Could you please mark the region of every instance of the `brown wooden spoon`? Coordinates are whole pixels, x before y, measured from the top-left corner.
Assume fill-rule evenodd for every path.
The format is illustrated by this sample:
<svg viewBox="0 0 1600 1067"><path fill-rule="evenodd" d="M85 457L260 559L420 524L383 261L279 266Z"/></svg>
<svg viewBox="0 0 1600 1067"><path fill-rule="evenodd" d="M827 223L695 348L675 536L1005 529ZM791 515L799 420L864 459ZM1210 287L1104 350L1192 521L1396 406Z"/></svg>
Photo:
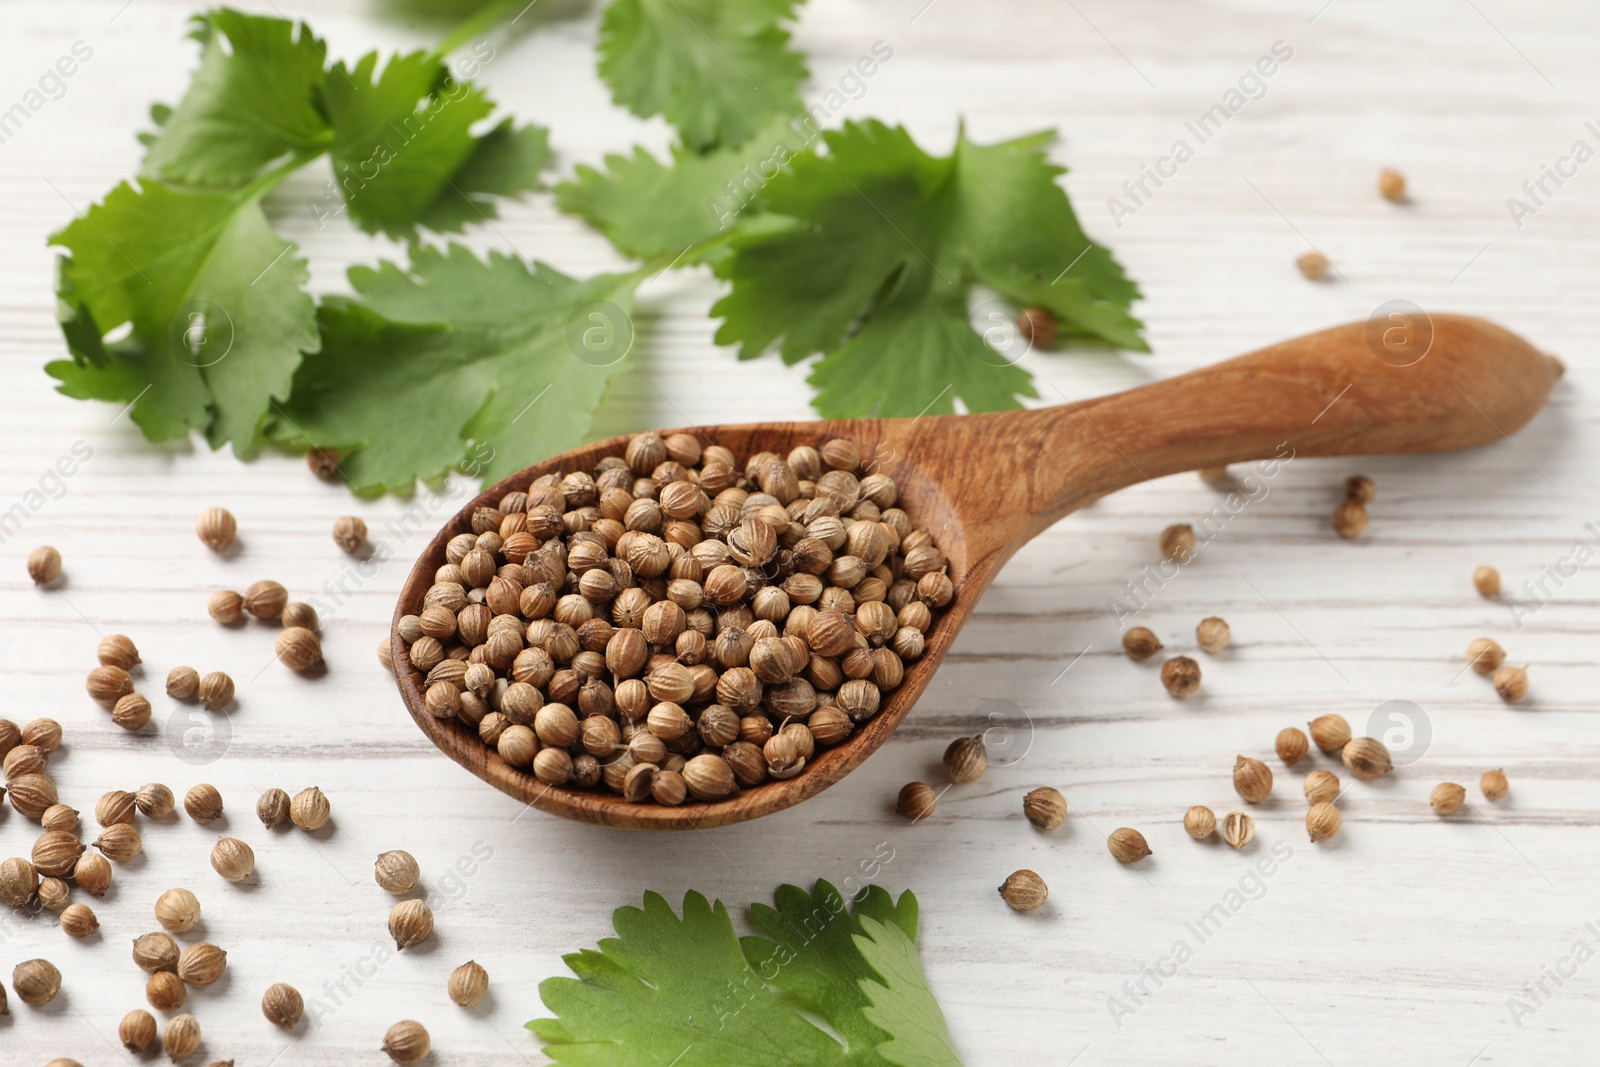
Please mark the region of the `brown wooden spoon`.
<svg viewBox="0 0 1600 1067"><path fill-rule="evenodd" d="M1541 408L1563 368L1517 335L1476 317L1441 315L1401 323L1354 323L1296 338L1211 367L1096 400L1032 410L912 419L819 421L697 427L687 431L728 447L740 458L846 436L899 484L900 503L916 525L930 530L949 562L955 598L935 616L922 658L908 665L901 685L886 695L881 711L843 744L818 751L799 776L752 787L722 802L670 806L626 802L619 794L546 786L486 748L469 725L430 716L401 638L391 638L399 688L415 722L450 757L505 793L554 815L626 829L702 829L757 818L815 796L874 753L907 715L991 580L1017 548L1067 514L1121 488L1164 475L1271 457L1389 454L1441 451L1492 443L1522 427ZM450 520L423 552L404 585L394 618L418 612L451 537L470 529L470 514L548 472L590 471L601 457L622 454L627 438L613 438L538 463L492 487Z"/></svg>

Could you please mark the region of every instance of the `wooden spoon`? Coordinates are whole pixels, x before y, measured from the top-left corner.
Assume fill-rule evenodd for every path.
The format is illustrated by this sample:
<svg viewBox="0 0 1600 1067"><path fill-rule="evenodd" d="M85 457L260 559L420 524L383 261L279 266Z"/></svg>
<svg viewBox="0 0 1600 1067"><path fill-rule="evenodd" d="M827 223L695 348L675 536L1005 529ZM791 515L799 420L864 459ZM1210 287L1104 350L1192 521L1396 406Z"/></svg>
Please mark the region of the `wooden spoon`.
<svg viewBox="0 0 1600 1067"><path fill-rule="evenodd" d="M805 800L837 781L871 755L905 718L995 574L1020 546L1062 517L1120 488L1169 474L1265 458L1434 452L1492 443L1523 426L1542 406L1563 368L1514 334L1479 318L1441 315L1393 323L1353 323L1293 339L1217 365L1099 399L1047 408L962 416L692 427L703 440L728 446L739 458L847 436L899 485L900 504L946 554L955 591L953 601L935 616L922 658L908 665L901 686L886 695L881 710L846 742L817 752L799 776L750 788L722 802L668 806L625 802L619 794L546 786L486 748L469 725L432 718L399 636L391 638L400 689L415 722L445 753L495 787L545 812L625 829L700 829L759 817ZM551 458L497 484L450 520L425 549L401 592L395 618L418 612L450 538L470 528L470 514L548 472L590 471L601 457L622 454L627 439L618 437Z"/></svg>

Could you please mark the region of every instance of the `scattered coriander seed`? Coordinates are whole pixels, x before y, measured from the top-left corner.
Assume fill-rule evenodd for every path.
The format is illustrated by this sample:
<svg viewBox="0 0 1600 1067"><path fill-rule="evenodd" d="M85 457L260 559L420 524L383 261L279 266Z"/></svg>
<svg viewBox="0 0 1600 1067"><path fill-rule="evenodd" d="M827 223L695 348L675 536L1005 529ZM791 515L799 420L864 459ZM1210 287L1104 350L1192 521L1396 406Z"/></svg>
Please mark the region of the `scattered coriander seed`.
<svg viewBox="0 0 1600 1067"><path fill-rule="evenodd" d="M1348 721L1339 715L1330 713L1320 716L1307 724L1312 742L1323 752L1330 755L1339 754L1350 740L1352 735Z"/></svg>
<svg viewBox="0 0 1600 1067"><path fill-rule="evenodd" d="M396 943L397 950L402 950L425 941L433 933L434 919L431 909L422 900L401 900L392 910L389 919L389 930Z"/></svg>
<svg viewBox="0 0 1600 1067"><path fill-rule="evenodd" d="M307 628L295 626L283 629L276 638L275 649L278 658L292 670L303 673L315 670L324 661L320 640L315 632Z"/></svg>
<svg viewBox="0 0 1600 1067"><path fill-rule="evenodd" d="M332 481L340 475L340 466L341 458L338 452L326 449L314 448L307 451L305 456L308 467L315 476L324 481Z"/></svg>
<svg viewBox="0 0 1600 1067"><path fill-rule="evenodd" d="M296 794L291 803L290 818L298 828L308 831L317 831L326 826L331 817L331 806L325 794L318 787L309 787Z"/></svg>
<svg viewBox="0 0 1600 1067"><path fill-rule="evenodd" d="M1508 792L1509 784L1505 773L1500 768L1485 772L1480 779L1480 788L1485 798L1491 801L1497 801L1503 798Z"/></svg>
<svg viewBox="0 0 1600 1067"><path fill-rule="evenodd" d="M60 991L61 974L55 966L43 959L32 959L19 964L13 970L13 988L19 997L30 1006L38 1007L50 1003Z"/></svg>
<svg viewBox="0 0 1600 1067"><path fill-rule="evenodd" d="M37 896L41 905L48 910L59 913L70 904L71 887L62 877L47 877L40 881L37 891Z"/></svg>
<svg viewBox="0 0 1600 1067"><path fill-rule="evenodd" d="M109 860L120 863L127 862L139 854L142 849L142 836L137 828L127 823L118 823L104 828L93 844Z"/></svg>
<svg viewBox="0 0 1600 1067"><path fill-rule="evenodd" d="M219 590L210 595L207 602L208 613L216 621L225 625L233 625L243 619L244 599L238 592L230 590Z"/></svg>
<svg viewBox="0 0 1600 1067"><path fill-rule="evenodd" d="M243 604L244 610L258 619L267 620L277 619L281 614L288 601L287 591L280 583L270 580L259 580L248 587L244 595Z"/></svg>
<svg viewBox="0 0 1600 1067"><path fill-rule="evenodd" d="M380 886L390 893L398 895L408 892L417 886L420 876L420 870L417 862L409 853L402 850L391 850L378 855L375 865L375 879Z"/></svg>
<svg viewBox="0 0 1600 1067"><path fill-rule="evenodd" d="M1378 188L1381 196L1386 200L1392 203L1403 203L1407 197L1407 183L1403 175L1391 168L1385 168L1380 172L1378 180Z"/></svg>
<svg viewBox="0 0 1600 1067"><path fill-rule="evenodd" d="M227 509L220 507L211 507L201 512L197 520L196 529L197 536L213 552L223 552L233 544L236 538L237 526L235 518Z"/></svg>
<svg viewBox="0 0 1600 1067"><path fill-rule="evenodd" d="M1448 816L1454 814L1463 806L1466 796L1466 789L1457 783L1445 782L1435 786L1430 794L1430 805L1435 813L1440 816Z"/></svg>
<svg viewBox="0 0 1600 1067"><path fill-rule="evenodd" d="M118 699L112 710L112 720L115 725L131 732L139 730L148 723L152 715L152 708L148 699L139 693L130 693Z"/></svg>
<svg viewBox="0 0 1600 1067"><path fill-rule="evenodd" d="M223 816L223 803L220 793L215 786L208 784L200 784L189 789L184 798L185 811L195 821L202 824L208 824Z"/></svg>
<svg viewBox="0 0 1600 1067"><path fill-rule="evenodd" d="M99 922L93 910L85 903L70 904L61 912L59 921L62 931L75 939L85 937L99 929Z"/></svg>
<svg viewBox="0 0 1600 1067"><path fill-rule="evenodd" d="M146 998L151 1007L163 1013L175 1012L185 1004L187 997L187 987L174 971L158 971L149 977L146 987Z"/></svg>
<svg viewBox="0 0 1600 1067"><path fill-rule="evenodd" d="M134 691L134 683L127 671L119 667L102 665L90 670L86 682L86 690L91 699L104 707L111 708L118 699Z"/></svg>
<svg viewBox="0 0 1600 1067"><path fill-rule="evenodd" d="M1503 666L1493 673L1493 685L1499 696L1508 703L1514 703L1525 697L1529 689L1529 683L1526 669L1522 667Z"/></svg>
<svg viewBox="0 0 1600 1067"><path fill-rule="evenodd" d="M1505 658L1505 651L1495 640L1485 637L1472 640L1467 649L1467 658L1472 669L1480 675L1491 675L1501 667Z"/></svg>
<svg viewBox="0 0 1600 1067"><path fill-rule="evenodd" d="M1145 837L1138 831L1131 828L1123 827L1112 831L1108 838L1108 849L1117 861L1126 864L1132 864L1152 854Z"/></svg>
<svg viewBox="0 0 1600 1067"><path fill-rule="evenodd" d="M171 814L175 806L175 800L171 789L161 783L149 783L140 787L135 796L136 805L141 814L152 819L161 819Z"/></svg>
<svg viewBox="0 0 1600 1067"><path fill-rule="evenodd" d="M1029 346L1044 349L1050 348L1056 340L1058 328L1055 316L1045 308L1035 306L1024 308L1017 317L1016 324L1019 335Z"/></svg>
<svg viewBox="0 0 1600 1067"><path fill-rule="evenodd" d="M958 784L969 784L981 778L987 769L987 752L981 735L956 739L947 746L943 758L943 767L951 781Z"/></svg>
<svg viewBox="0 0 1600 1067"><path fill-rule="evenodd" d="M202 676L197 694L203 706L214 711L223 709L232 701L235 694L235 685L230 676L224 672L214 671Z"/></svg>
<svg viewBox="0 0 1600 1067"><path fill-rule="evenodd" d="M158 899L154 907L155 917L164 929L173 933L186 933L194 928L201 916L201 905L195 894L188 889L176 888L164 892Z"/></svg>
<svg viewBox="0 0 1600 1067"><path fill-rule="evenodd" d="M488 983L488 972L475 961L469 961L453 970L447 983L447 991L451 1000L462 1007L471 1008L481 1003L487 993Z"/></svg>
<svg viewBox="0 0 1600 1067"><path fill-rule="evenodd" d="M1225 816L1222 822L1222 837L1232 848L1241 849L1252 840L1255 834L1255 826L1253 818L1245 812L1231 812Z"/></svg>
<svg viewBox="0 0 1600 1067"><path fill-rule="evenodd" d="M168 1021L162 1036L162 1048L174 1064L193 1054L199 1047L201 1040L201 1031L199 1023L192 1014L182 1014L174 1017Z"/></svg>
<svg viewBox="0 0 1600 1067"><path fill-rule="evenodd" d="M48 754L36 746L25 744L19 744L6 754L3 763L6 780L11 781L25 775L42 775L48 772Z"/></svg>
<svg viewBox="0 0 1600 1067"><path fill-rule="evenodd" d="M1201 672L1198 663L1188 656L1177 656L1166 661L1161 668L1161 681L1170 695L1181 699L1186 698L1196 692L1200 686Z"/></svg>
<svg viewBox="0 0 1600 1067"><path fill-rule="evenodd" d="M269 987L263 995L261 1006L264 1017L274 1025L286 1030L293 1031L302 1018L304 1006L302 995L293 987L284 983L276 983Z"/></svg>
<svg viewBox="0 0 1600 1067"><path fill-rule="evenodd" d="M1196 632L1197 643L1202 650L1212 654L1220 653L1229 646L1231 639L1231 629L1225 620L1212 616L1204 619L1197 625Z"/></svg>
<svg viewBox="0 0 1600 1067"><path fill-rule="evenodd" d="M1046 786L1036 788L1027 793L1023 800L1023 810L1026 818L1037 829L1046 831L1053 830L1062 825L1067 815L1068 805L1063 795L1055 788Z"/></svg>
<svg viewBox="0 0 1600 1067"><path fill-rule="evenodd" d="M1376 779L1390 772L1394 768L1388 751L1381 741L1373 738L1362 737L1352 739L1344 748L1341 754L1346 767L1359 778L1366 780Z"/></svg>
<svg viewBox="0 0 1600 1067"><path fill-rule="evenodd" d="M133 960L139 968L147 973L166 971L175 972L180 952L179 946L169 934L161 932L152 932L141 936L134 941L132 951Z"/></svg>
<svg viewBox="0 0 1600 1067"><path fill-rule="evenodd" d="M1128 657L1136 661L1142 661L1161 651L1164 646L1156 634L1146 627L1136 626L1125 632L1122 639L1123 648Z"/></svg>
<svg viewBox="0 0 1600 1067"><path fill-rule="evenodd" d="M134 795L122 790L113 790L102 795L96 805L96 820L103 827L119 823L131 823L137 810L137 800Z"/></svg>
<svg viewBox="0 0 1600 1067"><path fill-rule="evenodd" d="M1334 837L1342 826L1342 816L1338 808L1331 802L1322 802L1313 805L1308 809L1305 819L1306 828L1311 842L1318 843Z"/></svg>
<svg viewBox="0 0 1600 1067"><path fill-rule="evenodd" d="M902 787L898 795L895 809L898 814L915 822L930 817L936 806L936 793L928 784L921 782L911 782Z"/></svg>
<svg viewBox="0 0 1600 1067"><path fill-rule="evenodd" d="M109 861L102 853L86 851L78 859L74 868L73 877L77 887L94 896L99 896L105 893L110 886L113 879L113 870Z"/></svg>
<svg viewBox="0 0 1600 1067"><path fill-rule="evenodd" d="M280 617L281 624L285 629L296 628L301 628L311 631L314 635L319 629L319 620L315 609L310 605L303 602L289 602L285 607Z"/></svg>
<svg viewBox="0 0 1600 1067"><path fill-rule="evenodd" d="M1474 570L1473 577L1473 584L1480 595L1486 598L1495 598L1499 596L1501 591L1501 578L1497 569L1487 565L1481 565Z"/></svg>
<svg viewBox="0 0 1600 1067"><path fill-rule="evenodd" d="M1218 485L1226 481L1229 477L1229 468L1225 466L1201 468L1196 472L1203 482L1209 485Z"/></svg>
<svg viewBox="0 0 1600 1067"><path fill-rule="evenodd" d="M1192 525L1185 523L1170 525L1162 530L1158 540L1163 557L1180 564L1188 562L1195 553L1196 541Z"/></svg>
<svg viewBox="0 0 1600 1067"><path fill-rule="evenodd" d="M358 516L344 516L335 521L332 532L334 542L348 554L354 555L360 552L367 543L368 532L366 523Z"/></svg>
<svg viewBox="0 0 1600 1067"><path fill-rule="evenodd" d="M396 1063L406 1067L417 1064L427 1057L430 1049L429 1035L421 1023L413 1020L404 1020L393 1025L386 1032L381 1049Z"/></svg>
<svg viewBox="0 0 1600 1067"><path fill-rule="evenodd" d="M119 1026L118 1034L121 1042L128 1051L135 1053L142 1053L154 1043L157 1037L158 1028L155 1019L144 1009L135 1009L124 1016Z"/></svg>
<svg viewBox="0 0 1600 1067"><path fill-rule="evenodd" d="M1346 500L1354 501L1364 505L1372 503L1376 496L1376 487L1372 479L1364 475L1356 474L1346 478L1343 488Z"/></svg>
<svg viewBox="0 0 1600 1067"><path fill-rule="evenodd" d="M1310 772L1304 780L1303 789L1305 797L1312 805L1335 802L1341 791L1341 784L1336 774L1330 771L1319 769Z"/></svg>
<svg viewBox="0 0 1600 1067"><path fill-rule="evenodd" d="M31 551L27 561L27 570L30 577L36 584L52 584L62 571L62 560L59 552L51 546L41 546Z"/></svg>
<svg viewBox="0 0 1600 1067"><path fill-rule="evenodd" d="M79 820L79 813L68 805L58 803L48 807L41 816L40 822L43 830L71 831L77 827Z"/></svg>
<svg viewBox="0 0 1600 1067"><path fill-rule="evenodd" d="M189 986L205 987L215 983L225 971L227 952L214 945L202 942L187 946L181 951L177 965L177 974Z"/></svg>
<svg viewBox="0 0 1600 1067"><path fill-rule="evenodd" d="M1012 909L1018 911L1032 911L1044 904L1048 895L1048 889L1042 878L1032 870L1020 869L1010 874L998 889L1001 896Z"/></svg>
<svg viewBox="0 0 1600 1067"><path fill-rule="evenodd" d="M1267 799L1271 793L1273 782L1272 770L1262 761L1241 755L1237 756L1233 774L1233 782L1237 793L1248 803L1259 803Z"/></svg>
<svg viewBox="0 0 1600 1067"><path fill-rule="evenodd" d="M66 875L74 869L77 860L85 852L85 847L74 834L63 831L46 831L36 839L31 852L31 860L39 875L58 877Z"/></svg>
<svg viewBox="0 0 1600 1067"><path fill-rule="evenodd" d="M192 667L186 666L179 666L173 668L168 674L166 682L166 692L172 698L185 701L193 699L198 692L200 679L198 672Z"/></svg>
<svg viewBox="0 0 1600 1067"><path fill-rule="evenodd" d="M1327 278L1331 270L1331 263L1324 254L1316 251L1309 251L1304 253L1296 260L1296 264L1301 273L1310 280L1319 281Z"/></svg>
<svg viewBox="0 0 1600 1067"><path fill-rule="evenodd" d="M0 862L0 903L10 907L19 908L26 906L34 896L39 880L38 873L30 861L17 857L13 857Z"/></svg>
<svg viewBox="0 0 1600 1067"><path fill-rule="evenodd" d="M45 811L59 802L55 784L48 776L38 773L23 773L9 780L7 784L8 797L14 809L28 819L40 819Z"/></svg>
<svg viewBox="0 0 1600 1067"><path fill-rule="evenodd" d="M377 652L379 660L386 672L393 674L395 669L393 656L392 639L386 636L377 644Z"/></svg>
<svg viewBox="0 0 1600 1067"><path fill-rule="evenodd" d="M1305 732L1295 727L1286 727L1279 732L1275 740L1275 750L1285 766L1293 766L1306 757L1309 752L1309 742Z"/></svg>
<svg viewBox="0 0 1600 1067"><path fill-rule="evenodd" d="M130 670L141 662L138 650L130 638L121 634L112 634L102 639L97 648L97 658L102 665L119 667L124 670Z"/></svg>
<svg viewBox="0 0 1600 1067"><path fill-rule="evenodd" d="M1211 809L1202 805L1193 806L1186 812L1183 823L1185 830L1191 838L1202 840L1211 836L1215 832L1217 823L1215 816Z"/></svg>
<svg viewBox="0 0 1600 1067"><path fill-rule="evenodd" d="M290 818L291 799L283 789L271 788L261 794L256 806L256 814L266 829L274 829Z"/></svg>
<svg viewBox="0 0 1600 1067"><path fill-rule="evenodd" d="M216 842L211 855L211 863L216 872L229 882L241 882L248 878L253 871L255 860L254 853L246 843L236 838L222 837Z"/></svg>
<svg viewBox="0 0 1600 1067"><path fill-rule="evenodd" d="M1357 500L1345 500L1335 510L1332 517L1332 524L1336 532L1341 538L1352 539L1359 537L1367 529L1369 518L1365 506Z"/></svg>

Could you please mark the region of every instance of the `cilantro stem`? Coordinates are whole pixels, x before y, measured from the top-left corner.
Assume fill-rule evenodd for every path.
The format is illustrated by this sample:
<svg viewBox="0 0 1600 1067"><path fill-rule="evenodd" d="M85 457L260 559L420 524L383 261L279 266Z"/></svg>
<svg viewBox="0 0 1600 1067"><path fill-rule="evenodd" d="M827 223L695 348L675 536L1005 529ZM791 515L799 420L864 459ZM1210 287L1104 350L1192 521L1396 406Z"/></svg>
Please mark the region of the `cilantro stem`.
<svg viewBox="0 0 1600 1067"><path fill-rule="evenodd" d="M467 17L439 42L430 55L437 61L470 41L494 28L515 11L520 15L521 11L533 5L529 0L492 0L473 14Z"/></svg>
<svg viewBox="0 0 1600 1067"><path fill-rule="evenodd" d="M703 253L726 243L738 233L738 226L730 226L724 230L691 245L671 256L662 256L643 264L640 270L647 275L662 272L687 259L694 261Z"/></svg>

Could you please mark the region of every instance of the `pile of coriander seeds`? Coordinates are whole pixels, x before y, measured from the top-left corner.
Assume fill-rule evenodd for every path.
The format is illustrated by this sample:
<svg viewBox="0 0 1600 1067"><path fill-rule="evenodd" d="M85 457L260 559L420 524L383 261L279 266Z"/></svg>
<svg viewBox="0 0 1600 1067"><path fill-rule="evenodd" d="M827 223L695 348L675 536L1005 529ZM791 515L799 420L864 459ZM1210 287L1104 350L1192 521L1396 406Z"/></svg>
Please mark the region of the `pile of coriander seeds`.
<svg viewBox="0 0 1600 1067"><path fill-rule="evenodd" d="M548 474L471 514L471 531L452 538L419 613L402 617L397 626L429 714L466 723L510 765L530 770L545 785L606 789L635 802L718 801L769 779L800 775L817 747L837 744L878 713L885 695L900 685L906 663L921 657L933 613L954 596L945 557L926 531L913 529L890 476L863 472L860 448L845 438L750 456L741 468L730 449L683 434L641 434L589 471Z"/></svg>

